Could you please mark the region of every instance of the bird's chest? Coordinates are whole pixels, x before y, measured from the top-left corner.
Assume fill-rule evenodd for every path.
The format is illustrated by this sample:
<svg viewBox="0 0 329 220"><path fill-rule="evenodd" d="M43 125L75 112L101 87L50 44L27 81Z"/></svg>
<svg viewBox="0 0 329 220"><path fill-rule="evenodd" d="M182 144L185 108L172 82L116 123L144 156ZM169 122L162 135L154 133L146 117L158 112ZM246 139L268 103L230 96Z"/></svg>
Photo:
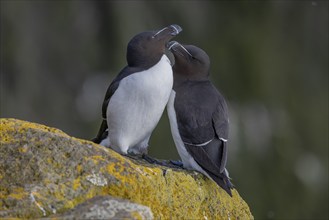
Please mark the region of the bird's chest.
<svg viewBox="0 0 329 220"><path fill-rule="evenodd" d="M172 69L169 62L166 61L166 59L161 59L159 63L149 69L132 75L128 77L122 83L126 85L124 87L128 90L130 90L126 92L132 93L134 97L135 95L136 100L148 102L153 100L154 101L159 101L163 99L167 99L164 101L167 101L172 88L173 82L173 78Z"/></svg>

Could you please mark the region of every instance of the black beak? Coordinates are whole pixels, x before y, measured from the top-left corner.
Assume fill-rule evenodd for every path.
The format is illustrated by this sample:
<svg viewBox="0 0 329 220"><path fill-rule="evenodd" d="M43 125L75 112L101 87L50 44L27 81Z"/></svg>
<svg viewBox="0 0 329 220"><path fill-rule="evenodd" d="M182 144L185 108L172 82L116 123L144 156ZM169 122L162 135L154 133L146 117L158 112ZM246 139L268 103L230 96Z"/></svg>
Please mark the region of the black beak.
<svg viewBox="0 0 329 220"><path fill-rule="evenodd" d="M172 51L173 53L178 52L183 55L184 53L193 58L193 56L183 45L176 41L170 41L167 45L168 50Z"/></svg>
<svg viewBox="0 0 329 220"><path fill-rule="evenodd" d="M168 28L172 30L173 32L172 31L171 35L175 35L174 36L179 34L182 30L182 29L179 25L175 24L173 24L168 27Z"/></svg>
<svg viewBox="0 0 329 220"><path fill-rule="evenodd" d="M156 32L153 36L153 38L156 38L168 40L168 41L175 36L179 34L182 30L182 29L179 25L175 24L170 25Z"/></svg>
<svg viewBox="0 0 329 220"><path fill-rule="evenodd" d="M172 50L174 46L175 47L181 45L176 41L171 41L169 42L168 42L167 46L168 50Z"/></svg>

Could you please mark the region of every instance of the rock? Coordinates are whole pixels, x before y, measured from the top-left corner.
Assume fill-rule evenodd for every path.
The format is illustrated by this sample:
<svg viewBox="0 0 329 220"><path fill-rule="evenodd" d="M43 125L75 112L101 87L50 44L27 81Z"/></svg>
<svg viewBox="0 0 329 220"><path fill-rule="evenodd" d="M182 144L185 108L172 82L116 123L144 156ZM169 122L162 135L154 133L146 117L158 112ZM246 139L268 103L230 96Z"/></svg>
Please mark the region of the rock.
<svg viewBox="0 0 329 220"><path fill-rule="evenodd" d="M90 199L83 203L78 205L73 209L60 215L49 216L51 217L46 219L50 219L73 220L76 219L98 219L96 220L105 219L153 219L153 214L150 208L136 203L132 203L127 200L120 199L109 196L97 196L91 199Z"/></svg>
<svg viewBox="0 0 329 220"><path fill-rule="evenodd" d="M196 172L154 165L122 156L111 150L88 141L71 137L59 130L42 125L14 119L0 119L0 218L18 217L23 218L39 218L67 212L82 203L97 196L111 196L122 199L127 199L132 203L136 203L150 208L155 219L254 219L247 204L239 195L237 191L233 189L233 198L213 182L201 174Z"/></svg>

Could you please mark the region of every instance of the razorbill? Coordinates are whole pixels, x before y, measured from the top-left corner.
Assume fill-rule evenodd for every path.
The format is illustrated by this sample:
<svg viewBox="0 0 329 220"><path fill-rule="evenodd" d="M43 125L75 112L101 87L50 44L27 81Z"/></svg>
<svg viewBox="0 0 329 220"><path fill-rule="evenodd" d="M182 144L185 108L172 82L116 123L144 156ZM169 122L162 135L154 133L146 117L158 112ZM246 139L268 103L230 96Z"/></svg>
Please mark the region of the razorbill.
<svg viewBox="0 0 329 220"><path fill-rule="evenodd" d="M167 104L173 85L173 75L171 62L167 55L166 46L169 40L181 32L182 28L178 25L174 24L157 31L149 31L140 33L133 37L128 44L126 56L127 64L112 82L107 90L102 107L102 114L103 120L97 136L93 140L94 142L113 149L119 153L124 154L132 153L135 154L146 154L149 140L152 132L156 126Z"/></svg>
<svg viewBox="0 0 329 220"><path fill-rule="evenodd" d="M209 80L210 59L206 53L201 49L192 45L182 45L177 42L170 42L168 45L175 58L175 65L173 66L174 78L174 86L167 107L171 130L175 145L183 163L184 168L188 169L197 170L213 180L231 196L232 196L231 190L233 187L225 167L227 160L227 145L229 126L228 112L227 105L223 97Z"/></svg>

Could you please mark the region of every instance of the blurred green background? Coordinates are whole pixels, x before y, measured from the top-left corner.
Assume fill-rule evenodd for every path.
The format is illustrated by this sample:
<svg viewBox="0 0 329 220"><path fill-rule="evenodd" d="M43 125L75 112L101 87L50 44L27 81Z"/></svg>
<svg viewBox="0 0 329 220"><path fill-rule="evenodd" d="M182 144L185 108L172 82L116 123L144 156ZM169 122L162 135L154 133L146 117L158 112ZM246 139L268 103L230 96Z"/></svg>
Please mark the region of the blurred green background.
<svg viewBox="0 0 329 220"><path fill-rule="evenodd" d="M142 31L158 29L176 22L183 27L183 31L175 40L203 48L211 58L211 80L225 96L229 105L231 126L230 133L228 169L239 192L249 205L256 219L328 219L328 1L322 1L47 1L5 1L1 0L1 117L12 117L53 126L79 138L90 139L96 135L101 121L101 106L106 89L113 78L126 64L125 58L126 46L131 37ZM163 159L179 159L171 137L166 111L151 139L150 154Z"/></svg>

